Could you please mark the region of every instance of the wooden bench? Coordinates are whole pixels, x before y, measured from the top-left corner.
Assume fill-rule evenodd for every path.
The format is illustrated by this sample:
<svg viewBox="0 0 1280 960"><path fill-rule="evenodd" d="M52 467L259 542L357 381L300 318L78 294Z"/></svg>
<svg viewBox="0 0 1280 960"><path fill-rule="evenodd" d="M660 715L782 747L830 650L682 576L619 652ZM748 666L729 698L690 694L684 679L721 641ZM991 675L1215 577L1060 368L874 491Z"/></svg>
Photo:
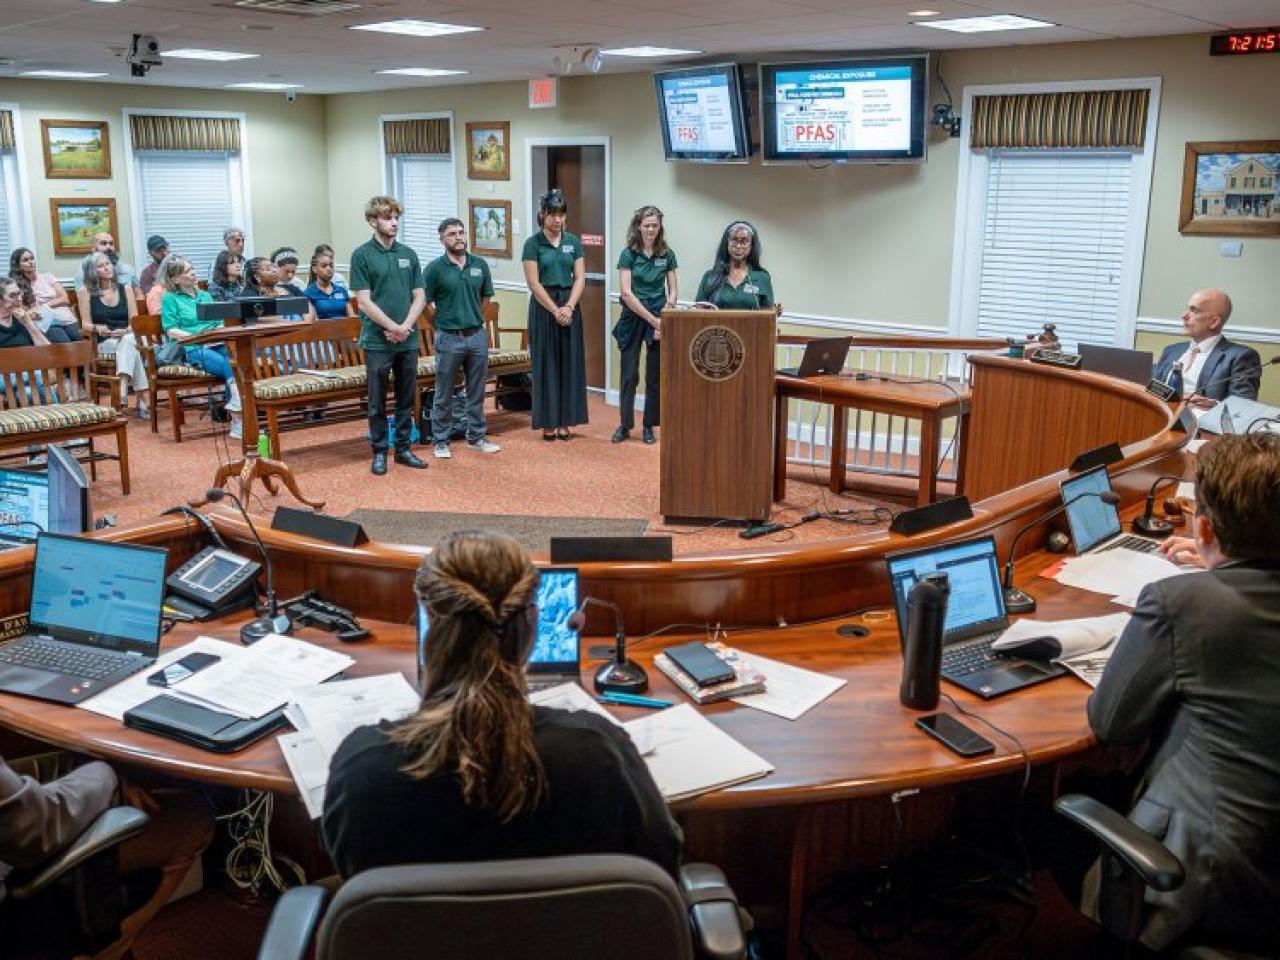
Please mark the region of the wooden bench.
<svg viewBox="0 0 1280 960"><path fill-rule="evenodd" d="M491 299L484 310L484 319L489 341L489 358L488 379L492 385L487 391L487 395L495 397L510 391L501 387L496 381L499 376L532 372L531 356L528 346L528 327L501 327L499 304ZM424 384L423 375L428 372L433 376L435 372L434 341L434 306L430 304L420 320L419 392L434 387L434 381ZM519 334L519 347L503 343L502 334Z"/></svg>
<svg viewBox="0 0 1280 960"><path fill-rule="evenodd" d="M223 381L190 364L156 365L155 349L165 342L160 315L138 314L130 322L146 367L151 390L150 419L151 432L157 433L159 413L163 402L170 411L174 441L182 443L182 428L185 422L184 408L191 406L207 411L210 405L210 397L218 398L222 397Z"/></svg>
<svg viewBox="0 0 1280 960"><path fill-rule="evenodd" d="M98 376L92 372L95 345L86 340L72 343L0 349L0 450L22 449L32 445L86 438L89 445L88 461L92 480L97 478L96 464L99 459L112 459L111 455L98 453L94 446L94 438L107 434L115 434L123 494L130 493L127 435L127 420L113 408L90 402Z"/></svg>

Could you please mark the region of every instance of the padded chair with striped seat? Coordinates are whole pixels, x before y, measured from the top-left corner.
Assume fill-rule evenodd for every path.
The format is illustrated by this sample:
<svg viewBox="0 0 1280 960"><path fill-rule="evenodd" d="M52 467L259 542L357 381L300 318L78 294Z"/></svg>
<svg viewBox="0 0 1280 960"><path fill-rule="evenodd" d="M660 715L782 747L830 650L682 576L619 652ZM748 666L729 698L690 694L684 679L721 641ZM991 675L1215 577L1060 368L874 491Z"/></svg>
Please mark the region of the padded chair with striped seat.
<svg viewBox="0 0 1280 960"><path fill-rule="evenodd" d="M159 411L163 400L170 410L174 441L182 443L182 428L185 422L184 407L188 402L203 409L208 409L211 397L222 397L223 381L192 365L182 364L157 366L154 351L165 342L160 316L140 313L130 322L145 364L152 393L150 412L151 432L158 433Z"/></svg>

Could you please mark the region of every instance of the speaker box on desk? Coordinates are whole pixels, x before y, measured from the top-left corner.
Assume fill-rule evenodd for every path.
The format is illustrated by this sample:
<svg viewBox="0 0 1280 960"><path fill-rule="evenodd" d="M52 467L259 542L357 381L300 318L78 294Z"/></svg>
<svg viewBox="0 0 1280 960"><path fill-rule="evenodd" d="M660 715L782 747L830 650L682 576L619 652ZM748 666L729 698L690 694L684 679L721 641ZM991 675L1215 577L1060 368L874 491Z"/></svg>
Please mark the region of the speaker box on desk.
<svg viewBox="0 0 1280 960"><path fill-rule="evenodd" d="M1069 466L1069 471L1073 473L1080 473L1098 466L1105 466L1122 461L1124 457L1123 451L1117 442L1112 442L1079 454Z"/></svg>
<svg viewBox="0 0 1280 960"><path fill-rule="evenodd" d="M358 522L332 517L310 511L281 506L277 508L272 521L272 529L279 530L328 542L344 547L351 548L367 542L369 538Z"/></svg>
<svg viewBox="0 0 1280 960"><path fill-rule="evenodd" d="M891 533L903 535L913 535L958 521L972 518L973 514L968 498L962 495L944 500L922 507L901 511L893 519L889 528Z"/></svg>
<svg viewBox="0 0 1280 960"><path fill-rule="evenodd" d="M672 536L659 537L550 537L550 560L554 563L610 562L627 561L672 561Z"/></svg>

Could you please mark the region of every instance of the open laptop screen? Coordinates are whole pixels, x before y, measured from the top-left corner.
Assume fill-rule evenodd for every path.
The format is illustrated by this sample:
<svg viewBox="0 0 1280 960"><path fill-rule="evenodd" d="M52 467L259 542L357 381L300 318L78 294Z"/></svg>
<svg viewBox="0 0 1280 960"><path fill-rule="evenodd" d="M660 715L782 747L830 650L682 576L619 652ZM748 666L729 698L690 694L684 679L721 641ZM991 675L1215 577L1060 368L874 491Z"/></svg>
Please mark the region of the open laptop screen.
<svg viewBox="0 0 1280 960"><path fill-rule="evenodd" d="M167 554L166 550L74 537L43 534L38 538L34 568L29 633L46 633L61 639L154 656L159 652L161 610Z"/></svg>
<svg viewBox="0 0 1280 960"><path fill-rule="evenodd" d="M913 586L925 574L940 571L948 574L950 591L943 638L948 642L1000 629L1005 626L1007 619L999 577L998 559L993 538L988 536L969 541L890 555L886 558L898 619L900 635L904 636L908 597Z"/></svg>
<svg viewBox="0 0 1280 960"><path fill-rule="evenodd" d="M1083 554L1097 545L1121 532L1121 525L1116 505L1106 503L1094 496L1086 496L1066 507L1066 511L1073 541L1077 553ZM1099 466L1062 482L1060 487L1064 504L1085 493L1101 493L1112 490L1105 466Z"/></svg>
<svg viewBox="0 0 1280 960"><path fill-rule="evenodd" d="M9 540L34 542L39 532L35 526L21 526L22 523L38 525L41 530L47 528L49 519L49 480L47 475L0 468L0 524L12 524L12 526L0 526L0 535Z"/></svg>

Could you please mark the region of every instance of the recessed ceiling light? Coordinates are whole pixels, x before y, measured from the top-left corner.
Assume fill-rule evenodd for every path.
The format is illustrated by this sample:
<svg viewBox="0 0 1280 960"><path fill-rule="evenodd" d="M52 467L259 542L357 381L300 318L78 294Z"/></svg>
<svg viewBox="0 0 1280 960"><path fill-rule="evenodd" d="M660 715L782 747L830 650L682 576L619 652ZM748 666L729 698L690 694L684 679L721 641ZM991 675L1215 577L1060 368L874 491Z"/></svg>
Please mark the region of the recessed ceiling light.
<svg viewBox="0 0 1280 960"><path fill-rule="evenodd" d="M67 70L47 69L20 72L19 76L53 78L78 79L96 78L108 76L106 72L94 72Z"/></svg>
<svg viewBox="0 0 1280 960"><path fill-rule="evenodd" d="M242 82L223 85L225 88L268 91L279 91L302 88L302 84L296 84L276 82Z"/></svg>
<svg viewBox="0 0 1280 960"><path fill-rule="evenodd" d="M1056 24L1011 14L998 14L996 15L919 22L915 25L961 33L970 33L1052 27Z"/></svg>
<svg viewBox="0 0 1280 960"><path fill-rule="evenodd" d="M222 62L249 59L259 57L260 54L196 48L180 48L178 49L162 51L161 55L165 57Z"/></svg>
<svg viewBox="0 0 1280 960"><path fill-rule="evenodd" d="M637 46L631 47L604 49L600 51L603 55L642 58L648 58L667 57L698 54L703 51L689 49L671 48L655 46Z"/></svg>
<svg viewBox="0 0 1280 960"><path fill-rule="evenodd" d="M100 3L108 3L113 4L122 2L122 0L91 0L91 2Z"/></svg>
<svg viewBox="0 0 1280 960"><path fill-rule="evenodd" d="M410 19L395 20L356 25L348 28L354 30L369 31L421 37L432 37L480 31L486 28L480 27Z"/></svg>
<svg viewBox="0 0 1280 960"><path fill-rule="evenodd" d="M460 70L416 67L398 68L375 70L376 74L422 77L437 77L467 74L467 71Z"/></svg>
<svg viewBox="0 0 1280 960"><path fill-rule="evenodd" d="M909 17L929 17L936 16L941 12L936 10L920 9L921 10L908 11L906 15Z"/></svg>

